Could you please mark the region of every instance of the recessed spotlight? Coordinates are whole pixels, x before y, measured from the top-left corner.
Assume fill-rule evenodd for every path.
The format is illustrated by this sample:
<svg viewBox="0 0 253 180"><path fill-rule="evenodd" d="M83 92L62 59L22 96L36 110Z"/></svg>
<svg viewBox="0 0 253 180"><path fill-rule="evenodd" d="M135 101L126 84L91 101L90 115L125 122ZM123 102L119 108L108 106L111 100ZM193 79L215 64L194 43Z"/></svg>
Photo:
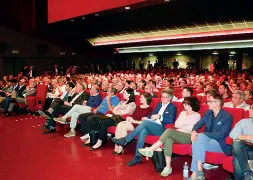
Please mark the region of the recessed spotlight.
<svg viewBox="0 0 253 180"><path fill-rule="evenodd" d="M82 17L83 21L85 18L86 17Z"/></svg>
<svg viewBox="0 0 253 180"><path fill-rule="evenodd" d="M99 14L95 14L95 16L99 16Z"/></svg>
<svg viewBox="0 0 253 180"><path fill-rule="evenodd" d="M130 10L132 8L128 6L125 7L126 10Z"/></svg>
<svg viewBox="0 0 253 180"><path fill-rule="evenodd" d="M164 0L165 2L169 2L171 0Z"/></svg>
<svg viewBox="0 0 253 180"><path fill-rule="evenodd" d="M231 57L235 55L230 54L229 56Z"/></svg>
<svg viewBox="0 0 253 180"><path fill-rule="evenodd" d="M220 54L218 52L214 52L211 54L215 55Z"/></svg>
<svg viewBox="0 0 253 180"><path fill-rule="evenodd" d="M73 22L75 20L72 19L69 21Z"/></svg>
<svg viewBox="0 0 253 180"><path fill-rule="evenodd" d="M178 56L179 56L183 55L180 53L175 54Z"/></svg>
<svg viewBox="0 0 253 180"><path fill-rule="evenodd" d="M230 52L230 54L236 54L236 52Z"/></svg>

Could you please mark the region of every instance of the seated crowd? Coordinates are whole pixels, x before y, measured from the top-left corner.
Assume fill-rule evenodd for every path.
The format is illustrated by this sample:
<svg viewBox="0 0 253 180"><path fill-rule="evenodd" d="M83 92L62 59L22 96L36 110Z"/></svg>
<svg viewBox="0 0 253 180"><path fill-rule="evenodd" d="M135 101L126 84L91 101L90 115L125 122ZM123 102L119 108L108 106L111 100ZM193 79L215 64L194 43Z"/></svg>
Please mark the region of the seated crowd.
<svg viewBox="0 0 253 180"><path fill-rule="evenodd" d="M248 72L238 73L234 71L202 72L198 74L194 71L180 70L171 70L162 75L153 72L146 74L134 71L118 72L103 74L83 74L71 76L40 76L29 79L25 77L19 78L5 76L0 83L0 102L2 106L4 116L11 116L13 111L20 104L29 105L29 97L36 96L39 84L46 86L48 90L41 108L37 112L46 119L45 123L42 128L44 134L56 132L56 123L65 124L70 123L70 131L63 136L67 138L76 136L76 128L79 122L83 134L79 139L86 140L81 146L89 145L92 152L107 143L107 133L114 133L115 137L111 139L115 144L113 155L122 155L124 148L137 137L136 149L133 159L126 164L130 167L142 162L142 156L152 157L155 151L163 147L166 165L160 175L166 177L172 173L171 160L174 144L191 145L192 162L191 166L192 176L188 179L204 179L203 164L206 160L206 152L222 153L228 156L233 155L233 170L235 179L253 179L253 174L248 163L253 157L251 143L253 143L253 119L252 77ZM250 115L234 125L233 114L229 113L226 108L242 109ZM147 136L159 136L150 147L143 149ZM96 143L90 137L90 133L95 131L99 132ZM234 140L232 145L226 142L229 136ZM205 111L200 113L202 107L206 107ZM116 127L112 132L108 130L112 127Z"/></svg>

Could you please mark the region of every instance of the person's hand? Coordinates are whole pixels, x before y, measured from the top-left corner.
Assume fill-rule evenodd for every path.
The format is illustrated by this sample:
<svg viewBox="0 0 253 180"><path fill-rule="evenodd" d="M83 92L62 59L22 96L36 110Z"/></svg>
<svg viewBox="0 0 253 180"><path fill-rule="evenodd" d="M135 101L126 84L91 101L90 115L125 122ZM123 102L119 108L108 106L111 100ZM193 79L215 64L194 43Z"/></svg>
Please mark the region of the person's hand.
<svg viewBox="0 0 253 180"><path fill-rule="evenodd" d="M152 118L150 119L155 120L160 118L160 115L159 114L155 114L150 117Z"/></svg>
<svg viewBox="0 0 253 180"><path fill-rule="evenodd" d="M66 101L65 100L64 105L69 106L70 106L70 103Z"/></svg>
<svg viewBox="0 0 253 180"><path fill-rule="evenodd" d="M247 135L247 140L251 141L252 143L253 141L253 135Z"/></svg>
<svg viewBox="0 0 253 180"><path fill-rule="evenodd" d="M141 120L147 120L149 118L145 117L142 117Z"/></svg>
<svg viewBox="0 0 253 180"><path fill-rule="evenodd" d="M195 131L193 131L191 135L191 140L192 142L196 141L198 133Z"/></svg>
<svg viewBox="0 0 253 180"><path fill-rule="evenodd" d="M111 97L112 96L108 95L106 97L107 101L110 101Z"/></svg>
<svg viewBox="0 0 253 180"><path fill-rule="evenodd" d="M96 113L97 112L97 108L96 107L93 111L93 113Z"/></svg>
<svg viewBox="0 0 253 180"><path fill-rule="evenodd" d="M133 121L135 120L131 117L127 117L126 120L131 123L135 122Z"/></svg>
<svg viewBox="0 0 253 180"><path fill-rule="evenodd" d="M82 105L85 106L86 106L87 102L86 100L84 101L83 101Z"/></svg>

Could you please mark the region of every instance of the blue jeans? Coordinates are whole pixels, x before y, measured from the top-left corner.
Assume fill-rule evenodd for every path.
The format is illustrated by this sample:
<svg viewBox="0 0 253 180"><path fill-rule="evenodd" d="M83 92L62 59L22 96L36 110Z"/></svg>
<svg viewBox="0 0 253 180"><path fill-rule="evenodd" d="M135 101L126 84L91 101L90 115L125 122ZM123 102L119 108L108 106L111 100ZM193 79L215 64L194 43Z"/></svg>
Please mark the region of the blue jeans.
<svg viewBox="0 0 253 180"><path fill-rule="evenodd" d="M5 101L3 103L3 107L4 111L8 111L9 106L11 101L11 96L7 96L9 97L6 97Z"/></svg>
<svg viewBox="0 0 253 180"><path fill-rule="evenodd" d="M240 141L234 141L233 144L233 150L232 148L233 154L233 160L234 174L235 180L242 180L244 177L244 172L246 171L250 171L249 165L248 164L248 160L252 160L253 156L253 149L245 145Z"/></svg>
<svg viewBox="0 0 253 180"><path fill-rule="evenodd" d="M165 130L163 126L157 123L150 120L144 120L129 134L125 137L127 141L128 142L132 141L137 135L138 137L137 142L135 155L137 156L141 156L141 155L138 151L139 148L143 148L145 141L146 136L149 135L161 136L161 135Z"/></svg>
<svg viewBox="0 0 253 180"><path fill-rule="evenodd" d="M205 153L208 152L219 152L223 153L223 152L218 142L214 139L209 138L208 136L202 133L200 134L198 134L196 141L195 140L192 144L192 156L191 171L193 172L197 171L198 161L201 161L203 164L205 161Z"/></svg>

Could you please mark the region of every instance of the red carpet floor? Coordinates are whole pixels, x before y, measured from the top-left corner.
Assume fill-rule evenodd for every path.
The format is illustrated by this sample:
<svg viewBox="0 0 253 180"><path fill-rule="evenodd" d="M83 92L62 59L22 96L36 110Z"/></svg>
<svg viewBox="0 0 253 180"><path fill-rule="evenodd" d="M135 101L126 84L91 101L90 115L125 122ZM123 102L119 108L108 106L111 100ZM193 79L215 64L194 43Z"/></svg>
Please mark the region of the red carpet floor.
<svg viewBox="0 0 253 180"><path fill-rule="evenodd" d="M64 138L62 135L68 131L67 127L57 127L57 133L42 136L40 128L44 122L44 118L27 115L19 115L6 118L0 117L0 180L78 180L82 179L87 180L112 180L116 179L125 180L145 180L164 179L160 177L159 173L155 172L150 160L143 159L143 163L134 167L127 167L126 164L132 158L134 151L134 143L127 147L123 156L116 156L112 155L113 145L110 140L104 148L93 152L90 152L88 147L81 147L81 142L79 136L72 138ZM182 175L183 165L186 160L190 164L191 157L175 157L172 162L173 174L166 179L171 180L179 180L183 179ZM230 175L220 167L218 169L205 171L206 177L207 180L224 180Z"/></svg>

